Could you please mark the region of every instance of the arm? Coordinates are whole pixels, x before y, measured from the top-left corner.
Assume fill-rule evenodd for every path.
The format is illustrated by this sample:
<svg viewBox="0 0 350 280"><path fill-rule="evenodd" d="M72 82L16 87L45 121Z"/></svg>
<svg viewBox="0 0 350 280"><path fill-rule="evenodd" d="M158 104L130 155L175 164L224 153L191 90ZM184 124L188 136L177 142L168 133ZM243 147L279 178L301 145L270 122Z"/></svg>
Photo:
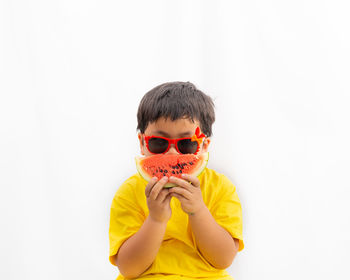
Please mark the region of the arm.
<svg viewBox="0 0 350 280"><path fill-rule="evenodd" d="M163 189L163 185L168 181L164 179L157 182L156 177L147 184L145 192L147 198L147 202L149 210L149 215L139 230L122 244L114 258L114 261L122 275L128 278L135 278L142 274L153 262L162 243L168 221L171 216L170 200L169 189Z"/></svg>
<svg viewBox="0 0 350 280"><path fill-rule="evenodd" d="M202 254L207 260L210 263L215 267L219 269L224 269L228 267L232 264L234 258L237 253L238 249L238 240L233 238L225 229L218 225L213 217L207 207L204 207L193 215L189 215L189 221L199 249Z"/></svg>
<svg viewBox="0 0 350 280"><path fill-rule="evenodd" d="M128 278L134 278L140 275L151 265L154 260L162 242L166 227L167 224L159 222L152 220L149 216L147 218L137 233L136 233L124 242L120 248L117 255L115 255L115 263L118 267L119 270L122 275Z"/></svg>
<svg viewBox="0 0 350 280"><path fill-rule="evenodd" d="M180 200L183 210L189 214L189 221L199 250L208 262L218 269L224 269L231 265L238 250L238 240L236 240L223 228L217 223L206 206L203 200L200 188L200 184L198 178L185 174L183 176L184 180L174 177L170 177L170 181L178 185L178 187L174 187L170 190L171 194Z"/></svg>

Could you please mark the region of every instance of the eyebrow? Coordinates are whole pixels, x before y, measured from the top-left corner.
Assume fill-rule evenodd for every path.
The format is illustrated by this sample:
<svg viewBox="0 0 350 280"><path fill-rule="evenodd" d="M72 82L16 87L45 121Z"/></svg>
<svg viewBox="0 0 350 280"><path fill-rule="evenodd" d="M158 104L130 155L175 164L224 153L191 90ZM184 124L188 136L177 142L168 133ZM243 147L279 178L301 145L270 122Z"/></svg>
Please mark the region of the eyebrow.
<svg viewBox="0 0 350 280"><path fill-rule="evenodd" d="M158 134L159 134L165 137L170 138L170 135L167 133L161 130L158 130L153 133ZM190 131L186 131L188 132L184 132L180 134L179 133L179 138L185 137L187 136L191 136L193 133Z"/></svg>

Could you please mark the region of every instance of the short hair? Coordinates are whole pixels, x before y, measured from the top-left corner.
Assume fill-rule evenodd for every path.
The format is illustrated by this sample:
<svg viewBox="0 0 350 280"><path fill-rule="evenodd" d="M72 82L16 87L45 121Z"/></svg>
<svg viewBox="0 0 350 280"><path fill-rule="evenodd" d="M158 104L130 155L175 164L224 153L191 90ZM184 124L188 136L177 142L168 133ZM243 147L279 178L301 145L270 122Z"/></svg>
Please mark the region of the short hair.
<svg viewBox="0 0 350 280"><path fill-rule="evenodd" d="M137 115L138 124L137 129L139 129L141 133L144 133L148 125L162 117L166 119L170 118L173 121L183 118L187 118L192 121L197 120L199 121L201 131L209 137L212 135L212 125L215 120L214 103L210 96L206 95L195 87L195 85L189 82L167 82L153 88L144 95L139 105Z"/></svg>

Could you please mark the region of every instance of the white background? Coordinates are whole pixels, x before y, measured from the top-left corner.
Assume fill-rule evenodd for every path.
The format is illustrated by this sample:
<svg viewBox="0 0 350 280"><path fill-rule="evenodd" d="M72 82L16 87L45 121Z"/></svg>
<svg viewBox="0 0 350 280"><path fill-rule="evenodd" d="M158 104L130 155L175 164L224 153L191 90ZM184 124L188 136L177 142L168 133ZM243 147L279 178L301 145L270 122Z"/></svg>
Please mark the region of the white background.
<svg viewBox="0 0 350 280"><path fill-rule="evenodd" d="M148 90L161 83L171 81L190 81L213 98L216 105L217 120L214 124L209 166L227 175L235 183L243 208L245 249L239 253L229 271L237 280L270 279L349 279L350 221L349 191L350 149L349 119L350 67L349 5L347 1L321 0L271 1L112 1L90 0L32 1L0 0L0 153L1 183L0 279L85 279L116 279L118 272L108 261L108 234L110 205L115 192L121 183L135 172L134 156L139 154L136 133L136 113L139 101Z"/></svg>

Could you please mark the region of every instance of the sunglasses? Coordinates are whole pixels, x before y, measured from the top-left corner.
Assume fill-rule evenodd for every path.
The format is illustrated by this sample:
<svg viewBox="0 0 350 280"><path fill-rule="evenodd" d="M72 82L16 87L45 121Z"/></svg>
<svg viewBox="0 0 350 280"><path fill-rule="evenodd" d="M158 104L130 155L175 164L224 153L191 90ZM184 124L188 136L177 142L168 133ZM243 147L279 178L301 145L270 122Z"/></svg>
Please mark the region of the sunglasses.
<svg viewBox="0 0 350 280"><path fill-rule="evenodd" d="M166 153L170 148L171 144L174 144L177 151L181 154L197 154L200 148L200 144L201 144L205 135L203 134L199 135L199 128L197 128L195 136L184 138L172 139L164 137L156 136L144 136L145 142L146 142L146 146L149 151L154 154L159 154Z"/></svg>

